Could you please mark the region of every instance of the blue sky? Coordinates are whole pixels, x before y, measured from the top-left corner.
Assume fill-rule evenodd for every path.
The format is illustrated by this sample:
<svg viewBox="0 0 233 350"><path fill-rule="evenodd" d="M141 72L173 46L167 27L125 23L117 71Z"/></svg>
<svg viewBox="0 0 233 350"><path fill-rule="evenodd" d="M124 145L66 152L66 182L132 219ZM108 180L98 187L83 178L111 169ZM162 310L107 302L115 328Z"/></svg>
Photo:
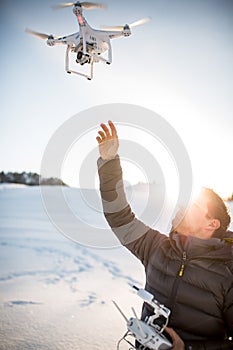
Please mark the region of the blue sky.
<svg viewBox="0 0 233 350"><path fill-rule="evenodd" d="M1 149L0 170L7 171L39 171L44 150L49 140L58 127L75 114L93 106L108 103L127 103L140 105L153 110L167 120L177 131L183 140L192 160L194 172L204 184L212 187L224 195L233 191L233 169L232 160L233 140L232 136L233 122L233 2L229 0L186 0L104 1L108 6L108 10L96 10L85 12L86 19L94 28L98 28L101 24L114 25L129 23L146 16L152 16L152 21L143 26L134 28L132 37L112 40L113 54L113 62L110 67L100 63L95 66L94 79L90 82L83 78L66 74L64 70L64 46L49 48L43 41L28 35L24 31L26 27L49 34L65 35L79 30L71 8L53 11L50 6L58 1L29 1L3 0L1 4L1 68L1 132L0 145Z"/></svg>

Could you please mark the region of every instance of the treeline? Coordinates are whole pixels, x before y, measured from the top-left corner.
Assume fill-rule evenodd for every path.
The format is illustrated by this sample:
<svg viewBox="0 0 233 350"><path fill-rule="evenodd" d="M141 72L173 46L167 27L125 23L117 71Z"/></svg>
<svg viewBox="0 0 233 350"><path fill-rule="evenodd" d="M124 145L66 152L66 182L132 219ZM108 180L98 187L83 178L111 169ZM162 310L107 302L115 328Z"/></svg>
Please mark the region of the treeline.
<svg viewBox="0 0 233 350"><path fill-rule="evenodd" d="M16 172L9 172L5 173L4 171L0 172L0 183L11 183L22 184L30 186L46 185L53 186L67 186L61 179L55 178L54 177L48 178L44 178L39 175L39 174L31 172L24 172L20 173Z"/></svg>

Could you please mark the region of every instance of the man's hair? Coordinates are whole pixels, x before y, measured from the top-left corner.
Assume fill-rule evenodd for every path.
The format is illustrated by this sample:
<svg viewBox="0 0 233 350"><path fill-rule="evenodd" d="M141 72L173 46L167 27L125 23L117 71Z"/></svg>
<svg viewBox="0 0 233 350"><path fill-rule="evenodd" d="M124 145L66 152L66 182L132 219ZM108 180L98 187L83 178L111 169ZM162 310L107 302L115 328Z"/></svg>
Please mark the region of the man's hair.
<svg viewBox="0 0 233 350"><path fill-rule="evenodd" d="M208 207L209 215L215 219L218 219L220 222L220 227L214 232L214 236L217 237L222 236L227 230L230 224L231 220L230 211L228 207L226 205L222 198L211 189L209 188L204 188L202 189L202 193L208 200Z"/></svg>

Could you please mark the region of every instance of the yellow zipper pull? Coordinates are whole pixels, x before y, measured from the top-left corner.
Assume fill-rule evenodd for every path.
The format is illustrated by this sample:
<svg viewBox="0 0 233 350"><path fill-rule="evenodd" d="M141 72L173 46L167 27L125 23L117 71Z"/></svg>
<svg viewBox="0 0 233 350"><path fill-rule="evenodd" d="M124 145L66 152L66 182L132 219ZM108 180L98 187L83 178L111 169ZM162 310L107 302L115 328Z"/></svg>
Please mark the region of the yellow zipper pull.
<svg viewBox="0 0 233 350"><path fill-rule="evenodd" d="M181 266L179 273L179 276L182 277L183 275L184 270L185 266L184 262ZM184 250L183 255L183 261L185 262L187 258L186 253Z"/></svg>
<svg viewBox="0 0 233 350"><path fill-rule="evenodd" d="M179 272L179 276L182 277L183 275L184 269L184 265L183 263Z"/></svg>

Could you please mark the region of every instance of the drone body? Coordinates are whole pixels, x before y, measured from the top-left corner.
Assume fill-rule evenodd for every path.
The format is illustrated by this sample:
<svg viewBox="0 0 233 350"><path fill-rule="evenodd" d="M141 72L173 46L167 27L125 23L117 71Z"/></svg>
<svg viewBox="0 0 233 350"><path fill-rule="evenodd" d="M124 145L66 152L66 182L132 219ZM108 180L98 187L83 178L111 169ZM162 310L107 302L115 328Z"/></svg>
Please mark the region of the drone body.
<svg viewBox="0 0 233 350"><path fill-rule="evenodd" d="M73 33L73 34L61 37L54 37L53 35L49 35L36 32L26 28L26 32L27 32L36 36L42 39L47 39L47 45L52 46L60 44L67 45L65 59L65 69L67 73L73 73L85 77L90 81L93 77L93 67L94 63L101 62L108 64L112 64L112 49L110 41L112 38L126 37L132 34L130 28L147 22L151 19L148 17L133 23L131 25L119 26L101 30L93 29L87 22L83 14L83 8L87 9L98 8L103 8L105 5L87 2L77 2L75 3L67 3L55 6L56 9L60 8L73 6L73 12L77 19L79 27L79 32ZM70 68L70 53L76 53L76 63L82 66L86 64L90 65L90 71L88 75L80 71L74 70Z"/></svg>

